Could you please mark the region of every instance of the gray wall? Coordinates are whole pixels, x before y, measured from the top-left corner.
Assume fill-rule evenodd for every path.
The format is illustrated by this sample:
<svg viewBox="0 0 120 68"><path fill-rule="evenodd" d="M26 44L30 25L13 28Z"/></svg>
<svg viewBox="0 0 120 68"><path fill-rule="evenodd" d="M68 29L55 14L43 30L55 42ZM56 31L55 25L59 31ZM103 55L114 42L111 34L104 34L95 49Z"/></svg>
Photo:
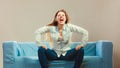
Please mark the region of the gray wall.
<svg viewBox="0 0 120 68"><path fill-rule="evenodd" d="M120 63L120 57L117 56L120 56L120 48L119 44L120 36L120 26L119 28L120 22L120 0L57 0L59 1L55 0L0 0L0 43L2 46L2 42L5 41L15 40L16 41L34 41L34 31L40 27L49 23L50 23L53 18L53 17L57 10L62 9L62 8L66 10L67 10L68 13L71 19L70 18L72 24L78 25L88 30L89 32L89 41L105 40L109 40L113 42L114 46L114 68L120 68L119 61ZM80 39L76 36L74 36L73 39L73 41L77 41ZM0 57L2 60L2 47L0 47ZM0 61L0 65L2 65L2 61Z"/></svg>

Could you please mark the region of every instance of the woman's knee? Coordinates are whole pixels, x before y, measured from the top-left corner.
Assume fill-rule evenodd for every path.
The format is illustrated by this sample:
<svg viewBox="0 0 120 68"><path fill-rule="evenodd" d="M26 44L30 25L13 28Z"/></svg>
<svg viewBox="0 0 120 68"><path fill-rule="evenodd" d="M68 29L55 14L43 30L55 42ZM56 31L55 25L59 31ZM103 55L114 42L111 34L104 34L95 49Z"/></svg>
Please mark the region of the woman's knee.
<svg viewBox="0 0 120 68"><path fill-rule="evenodd" d="M84 48L83 47L78 50L80 53L84 53Z"/></svg>
<svg viewBox="0 0 120 68"><path fill-rule="evenodd" d="M43 47L39 47L38 49L38 53L45 52L45 49Z"/></svg>

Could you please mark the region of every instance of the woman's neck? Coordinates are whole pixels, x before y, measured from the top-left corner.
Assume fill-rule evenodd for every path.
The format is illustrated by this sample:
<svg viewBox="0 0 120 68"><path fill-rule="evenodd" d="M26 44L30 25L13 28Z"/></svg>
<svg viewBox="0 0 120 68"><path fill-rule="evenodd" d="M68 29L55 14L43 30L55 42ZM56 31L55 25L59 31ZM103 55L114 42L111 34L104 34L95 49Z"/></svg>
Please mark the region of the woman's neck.
<svg viewBox="0 0 120 68"><path fill-rule="evenodd" d="M59 24L58 26L59 30L63 30L63 28L64 24Z"/></svg>

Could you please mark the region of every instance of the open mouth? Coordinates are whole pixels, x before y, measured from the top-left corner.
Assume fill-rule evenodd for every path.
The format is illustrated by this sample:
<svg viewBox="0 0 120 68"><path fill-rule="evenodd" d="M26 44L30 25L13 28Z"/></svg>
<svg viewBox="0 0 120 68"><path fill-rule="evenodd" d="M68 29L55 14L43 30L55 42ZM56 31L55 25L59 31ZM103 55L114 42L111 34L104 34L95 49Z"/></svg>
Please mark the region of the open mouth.
<svg viewBox="0 0 120 68"><path fill-rule="evenodd" d="M64 21L64 19L60 19L60 21Z"/></svg>

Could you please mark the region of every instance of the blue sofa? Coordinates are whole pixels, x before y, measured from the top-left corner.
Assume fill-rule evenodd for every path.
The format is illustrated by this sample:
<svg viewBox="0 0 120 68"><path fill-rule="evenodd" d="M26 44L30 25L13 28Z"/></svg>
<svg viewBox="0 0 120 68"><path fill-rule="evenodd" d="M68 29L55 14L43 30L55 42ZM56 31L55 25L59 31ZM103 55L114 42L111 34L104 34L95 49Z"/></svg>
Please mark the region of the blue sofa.
<svg viewBox="0 0 120 68"><path fill-rule="evenodd" d="M35 43L36 42L25 42L9 41L5 41L2 46L3 48L3 68L41 68L41 67L38 60L37 53L38 48ZM84 47L85 53L83 62L81 68L111 68L113 67L112 60L113 54L112 56L113 52L113 46L112 42L103 40L98 40L100 41L92 42L88 42L86 46ZM59 60L55 61L56 60L52 61L49 61L49 67L52 68L69 68L73 67L74 61L67 61ZM78 44L81 42L74 42L71 44L71 48L73 48ZM49 48L49 45L46 41L46 44Z"/></svg>

